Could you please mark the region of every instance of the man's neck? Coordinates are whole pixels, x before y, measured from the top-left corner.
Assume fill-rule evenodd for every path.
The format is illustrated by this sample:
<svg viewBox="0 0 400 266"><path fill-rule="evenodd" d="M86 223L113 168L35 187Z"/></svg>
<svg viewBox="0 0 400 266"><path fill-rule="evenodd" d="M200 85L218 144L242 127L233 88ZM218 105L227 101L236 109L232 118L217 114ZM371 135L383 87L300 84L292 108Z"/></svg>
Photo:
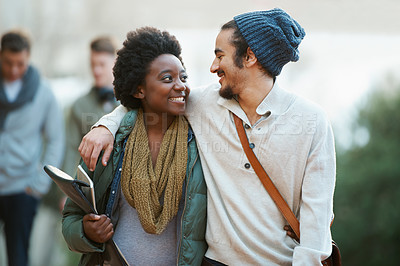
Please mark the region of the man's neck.
<svg viewBox="0 0 400 266"><path fill-rule="evenodd" d="M252 125L256 123L261 117L256 111L261 102L262 102L272 89L275 81L271 78L261 78L253 80L255 81L248 84L247 83L245 88L241 91L237 98L239 103L249 120Z"/></svg>

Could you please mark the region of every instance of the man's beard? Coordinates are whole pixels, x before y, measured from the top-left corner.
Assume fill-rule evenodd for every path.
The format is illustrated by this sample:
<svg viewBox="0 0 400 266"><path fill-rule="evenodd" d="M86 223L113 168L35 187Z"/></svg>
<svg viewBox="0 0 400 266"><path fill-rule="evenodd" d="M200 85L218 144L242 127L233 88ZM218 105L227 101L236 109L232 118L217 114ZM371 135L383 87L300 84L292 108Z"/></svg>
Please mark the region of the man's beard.
<svg viewBox="0 0 400 266"><path fill-rule="evenodd" d="M220 91L219 89L219 95L224 98L229 100L233 98L234 96L233 90L231 86L229 85L228 85L224 88L221 87Z"/></svg>

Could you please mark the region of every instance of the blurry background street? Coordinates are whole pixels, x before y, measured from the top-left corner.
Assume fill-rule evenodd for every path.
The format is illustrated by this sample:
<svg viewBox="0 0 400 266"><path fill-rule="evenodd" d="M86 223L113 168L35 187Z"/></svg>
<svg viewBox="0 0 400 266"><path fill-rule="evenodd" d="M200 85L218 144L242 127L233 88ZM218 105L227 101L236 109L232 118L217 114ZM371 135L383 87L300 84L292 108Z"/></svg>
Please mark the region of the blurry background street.
<svg viewBox="0 0 400 266"><path fill-rule="evenodd" d="M289 0L271 1L267 0L173 1L157 0L149 1L127 0L0 0L0 34L17 27L27 29L32 37L33 46L31 59L50 83L61 105L66 108L77 98L89 90L92 83L89 62L89 41L99 35L113 35L122 43L128 31L143 26L153 26L170 31L181 43L183 50L183 59L187 68L192 89L198 86L217 81L217 77L209 72L209 67L213 59L214 41L221 25L240 13L277 7L284 9L295 18L306 31L306 36L300 47L300 61L286 65L278 79L280 86L310 99L322 106L327 112L332 122L337 144L338 175L334 206L336 217L332 230L334 238L342 249L344 265L397 265L396 255L400 252L398 240L400 236L399 210L400 200L400 168L399 164L400 104L400 19L400 2L393 0ZM43 209L37 219L33 248L37 248L32 257L39 256L42 242L63 244L50 246L46 249L54 248L50 265L70 265L75 259L65 258L64 254L69 254L61 236L48 235L40 226L47 223L46 215L55 215L60 223L58 212L47 214ZM4 265L4 240L0 238L0 265Z"/></svg>

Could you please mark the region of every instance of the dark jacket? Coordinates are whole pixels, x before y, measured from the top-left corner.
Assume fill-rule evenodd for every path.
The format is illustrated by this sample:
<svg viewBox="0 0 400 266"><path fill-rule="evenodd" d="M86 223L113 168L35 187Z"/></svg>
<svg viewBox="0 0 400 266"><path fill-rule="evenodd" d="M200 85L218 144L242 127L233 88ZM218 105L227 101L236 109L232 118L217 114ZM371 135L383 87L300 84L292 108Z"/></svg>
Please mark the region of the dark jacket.
<svg viewBox="0 0 400 266"><path fill-rule="evenodd" d="M207 248L205 239L207 192L200 161L193 133L189 129L188 144L188 157L186 175L183 191L184 195L178 213L178 217L180 225L177 229L178 240L177 255L177 265L200 265L203 257ZM86 166L82 162L82 165L94 182L97 209L99 213L106 213L106 209L111 210L108 214L111 218L113 224L117 226L118 216L118 208L115 208L116 204L115 197L109 197L119 191L115 186L117 183L119 189L119 182L112 182L117 177L116 172L124 146L124 141L132 130L136 120L137 114L137 110L132 110L126 114L121 123L115 139L114 148L111 159L105 168L101 163L100 159L94 172L89 172ZM96 243L86 238L83 231L82 221L85 214L75 203L68 199L63 212L63 216L62 229L64 237L70 249L84 254L81 259L80 265L94 265L102 262L102 253L104 250L104 244Z"/></svg>

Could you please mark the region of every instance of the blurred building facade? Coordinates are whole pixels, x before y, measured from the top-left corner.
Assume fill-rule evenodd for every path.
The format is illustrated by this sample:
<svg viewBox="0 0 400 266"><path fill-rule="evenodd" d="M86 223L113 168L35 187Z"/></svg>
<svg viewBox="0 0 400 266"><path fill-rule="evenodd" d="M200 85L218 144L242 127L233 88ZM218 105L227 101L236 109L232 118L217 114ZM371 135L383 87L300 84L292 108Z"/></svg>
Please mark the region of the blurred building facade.
<svg viewBox="0 0 400 266"><path fill-rule="evenodd" d="M122 41L128 31L141 26L148 25L170 30L174 29L185 30L198 34L196 42L205 43L213 45L213 36L201 36L202 31L209 30L217 31L220 26L237 14L248 11L268 9L276 7L283 8L299 21L304 28L309 32L372 34L381 34L396 35L400 34L400 20L396 19L400 6L400 2L393 0L383 0L379 1L367 0L270 0L245 0L239 1L223 0L216 2L211 0L195 1L176 0L167 2L162 0L145 1L133 0L71 0L67 1L57 0L0 0L0 32L2 33L11 28L18 27L26 28L31 32L34 42L32 59L49 78L70 76L87 77L89 69L86 63L88 55L87 48L90 39L97 35L111 33L116 36ZM207 53L212 55L212 50Z"/></svg>

